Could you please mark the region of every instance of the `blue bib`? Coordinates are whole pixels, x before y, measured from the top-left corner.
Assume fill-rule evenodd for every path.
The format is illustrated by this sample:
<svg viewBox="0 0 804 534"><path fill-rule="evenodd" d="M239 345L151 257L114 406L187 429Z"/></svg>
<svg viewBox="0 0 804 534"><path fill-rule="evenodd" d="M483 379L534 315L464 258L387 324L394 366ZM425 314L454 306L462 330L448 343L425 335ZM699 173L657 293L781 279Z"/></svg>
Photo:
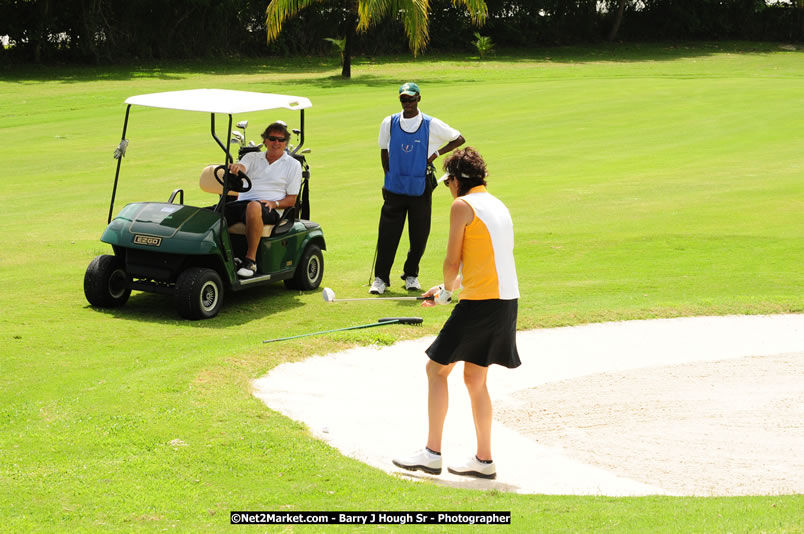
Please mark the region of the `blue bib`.
<svg viewBox="0 0 804 534"><path fill-rule="evenodd" d="M423 119L417 131L410 133L403 131L400 125L401 112L391 116L391 131L389 147L389 172L386 173L384 183L385 189L393 193L411 196L421 196L425 190L425 182L428 154L430 117L422 114Z"/></svg>

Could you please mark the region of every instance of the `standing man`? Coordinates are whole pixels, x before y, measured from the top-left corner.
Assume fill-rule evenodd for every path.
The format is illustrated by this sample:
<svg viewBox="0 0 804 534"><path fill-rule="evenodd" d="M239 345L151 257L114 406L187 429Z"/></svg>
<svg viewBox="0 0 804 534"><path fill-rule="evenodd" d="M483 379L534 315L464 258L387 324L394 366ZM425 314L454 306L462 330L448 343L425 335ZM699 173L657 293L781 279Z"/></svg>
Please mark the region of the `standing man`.
<svg viewBox="0 0 804 534"><path fill-rule="evenodd" d="M246 228L247 251L242 265L237 272L238 276L247 278L253 276L257 270L257 251L265 224L277 224L285 208L294 206L301 186L302 172L300 163L286 152L290 135L284 122L277 121L269 125L262 135L266 151L251 152L244 155L240 162L231 164L229 168L233 175L243 172L248 175L252 182L252 187L248 192L238 194L238 201L226 203L225 216L229 225L244 221Z"/></svg>
<svg viewBox="0 0 804 534"><path fill-rule="evenodd" d="M402 112L386 117L381 124L379 138L382 165L384 172L383 203L379 225L375 271L375 279L370 289L371 294L382 294L390 284L390 273L406 219L408 220L409 248L402 276L407 290L421 290L418 279L419 263L425 250L430 230L431 216L432 185L426 180L427 168L436 158L462 145L465 141L459 132L440 120L421 113L417 107L421 99L419 86L414 83L405 83L398 89Z"/></svg>

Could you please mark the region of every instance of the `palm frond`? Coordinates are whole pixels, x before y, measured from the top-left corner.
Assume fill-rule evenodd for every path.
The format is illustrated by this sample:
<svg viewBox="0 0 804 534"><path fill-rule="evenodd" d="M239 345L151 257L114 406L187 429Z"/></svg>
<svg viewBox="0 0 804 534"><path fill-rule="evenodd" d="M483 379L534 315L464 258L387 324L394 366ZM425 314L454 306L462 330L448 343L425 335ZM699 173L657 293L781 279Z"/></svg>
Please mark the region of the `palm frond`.
<svg viewBox="0 0 804 534"><path fill-rule="evenodd" d="M388 16L396 17L402 22L409 46L415 57L429 44L429 22L430 0L353 0L357 10L358 23L356 29L362 33L378 21ZM266 11L266 33L268 42L275 40L281 31L283 22L308 6L325 0L271 0ZM483 25L488 15L488 9L485 0L451 0L453 5L466 6L474 25Z"/></svg>
<svg viewBox="0 0 804 534"><path fill-rule="evenodd" d="M318 3L324 0L271 0L266 10L266 30L267 42L270 43L278 37L281 31L283 22L288 19L294 16L303 9L315 3Z"/></svg>
<svg viewBox="0 0 804 534"><path fill-rule="evenodd" d="M477 26L484 24L488 14L488 9L485 0L452 0L452 5L462 5L466 7L469 12L473 24Z"/></svg>
<svg viewBox="0 0 804 534"><path fill-rule="evenodd" d="M372 25L387 16L399 17L409 41L409 47L415 56L426 47L429 41L429 18L430 0L358 0L358 11L359 19L357 31L365 31Z"/></svg>
<svg viewBox="0 0 804 534"><path fill-rule="evenodd" d="M362 32L368 30L369 27L386 16L392 11L393 5L399 2L396 0L358 0L358 21L357 30Z"/></svg>
<svg viewBox="0 0 804 534"><path fill-rule="evenodd" d="M397 3L400 4L399 14L409 41L409 46L415 57L425 48L429 42L429 16L430 4L429 0L401 0Z"/></svg>

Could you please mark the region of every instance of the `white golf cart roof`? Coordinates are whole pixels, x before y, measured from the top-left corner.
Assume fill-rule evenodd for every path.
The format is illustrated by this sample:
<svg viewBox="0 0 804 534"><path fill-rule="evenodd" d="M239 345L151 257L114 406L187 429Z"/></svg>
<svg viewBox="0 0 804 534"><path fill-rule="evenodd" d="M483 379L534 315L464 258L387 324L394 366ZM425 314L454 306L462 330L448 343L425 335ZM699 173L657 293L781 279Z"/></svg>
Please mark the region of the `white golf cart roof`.
<svg viewBox="0 0 804 534"><path fill-rule="evenodd" d="M243 113L282 108L293 110L302 110L312 106L310 100L304 97L233 90L215 89L194 89L190 90L174 91L133 96L126 99L125 103L142 106L179 110L229 114Z"/></svg>

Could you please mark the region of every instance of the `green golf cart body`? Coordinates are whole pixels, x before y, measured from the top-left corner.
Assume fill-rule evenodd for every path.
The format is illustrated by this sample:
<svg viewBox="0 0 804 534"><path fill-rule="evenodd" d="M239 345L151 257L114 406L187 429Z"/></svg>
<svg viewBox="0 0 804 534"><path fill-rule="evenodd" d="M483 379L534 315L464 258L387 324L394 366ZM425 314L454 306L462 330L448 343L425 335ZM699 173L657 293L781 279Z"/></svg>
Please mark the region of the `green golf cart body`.
<svg viewBox="0 0 804 534"><path fill-rule="evenodd" d="M313 291L320 285L324 270L323 251L326 247L321 225L309 220L309 167L301 150L304 140L304 110L312 105L305 97L210 89L138 95L128 99L122 139L115 154L118 161L107 226L100 240L112 246L113 255L99 255L88 266L84 280L85 296L91 305L102 308L119 307L126 303L132 290L173 295L179 315L191 319L212 318L219 312L226 293L283 281L288 288ZM205 188L203 172L201 181L203 189L216 193L214 208L184 205L182 188L173 191L166 202L136 202L126 205L112 220L112 215L122 159L128 144L125 134L131 105L204 112L210 113L212 137L224 151L224 163L213 171L218 190ZM300 111L300 142L289 153L300 162L303 170L302 187L295 207L288 208L275 226L266 226L257 253L258 272L252 278L238 278L236 259L245 257L246 243L242 223L229 227L223 215L225 203L232 198L232 190L245 191L244 182L228 173L233 114L278 108ZM215 133L215 114L228 114L228 129L225 145Z"/></svg>

